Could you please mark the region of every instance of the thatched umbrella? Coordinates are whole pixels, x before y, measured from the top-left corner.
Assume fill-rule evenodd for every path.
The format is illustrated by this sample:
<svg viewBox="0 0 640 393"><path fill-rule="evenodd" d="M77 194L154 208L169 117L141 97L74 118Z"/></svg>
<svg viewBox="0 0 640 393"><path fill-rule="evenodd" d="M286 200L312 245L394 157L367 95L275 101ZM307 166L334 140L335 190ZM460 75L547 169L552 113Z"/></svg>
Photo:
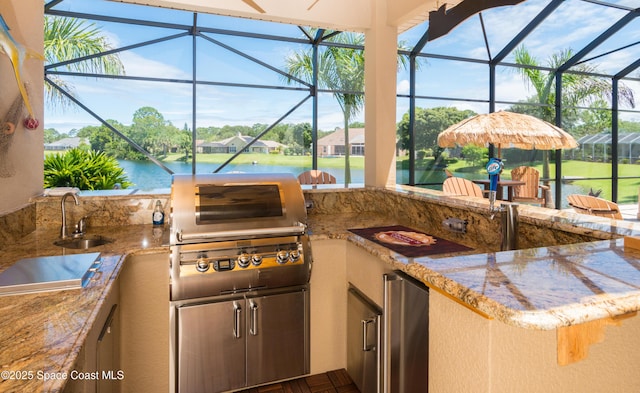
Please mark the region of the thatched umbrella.
<svg viewBox="0 0 640 393"><path fill-rule="evenodd" d="M529 115L505 111L492 112L494 113L477 115L455 124L438 134L438 146L443 147L452 147L470 144L481 146L492 144L498 148L498 158L502 147L509 148L548 150L574 148L579 145L572 136L558 127L540 119Z"/></svg>

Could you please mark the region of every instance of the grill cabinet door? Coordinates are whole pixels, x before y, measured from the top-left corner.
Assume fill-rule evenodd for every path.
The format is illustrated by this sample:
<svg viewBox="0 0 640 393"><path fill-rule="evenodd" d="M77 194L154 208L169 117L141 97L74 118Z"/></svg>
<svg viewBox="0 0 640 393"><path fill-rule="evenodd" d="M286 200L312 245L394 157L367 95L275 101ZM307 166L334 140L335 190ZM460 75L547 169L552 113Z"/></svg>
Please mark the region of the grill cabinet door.
<svg viewBox="0 0 640 393"><path fill-rule="evenodd" d="M305 289L300 291L257 297L247 299L247 385L251 386L257 384L302 375L308 372L309 366L307 332L308 293Z"/></svg>
<svg viewBox="0 0 640 393"><path fill-rule="evenodd" d="M381 339L379 332L381 317L381 312L376 305L371 303L356 287L350 287L348 291L347 320L347 370L360 392L369 392L373 393L380 392L380 374L379 376Z"/></svg>
<svg viewBox="0 0 640 393"><path fill-rule="evenodd" d="M244 299L178 307L178 382L178 393L209 393L225 391L245 387L245 341L244 320L246 312Z"/></svg>

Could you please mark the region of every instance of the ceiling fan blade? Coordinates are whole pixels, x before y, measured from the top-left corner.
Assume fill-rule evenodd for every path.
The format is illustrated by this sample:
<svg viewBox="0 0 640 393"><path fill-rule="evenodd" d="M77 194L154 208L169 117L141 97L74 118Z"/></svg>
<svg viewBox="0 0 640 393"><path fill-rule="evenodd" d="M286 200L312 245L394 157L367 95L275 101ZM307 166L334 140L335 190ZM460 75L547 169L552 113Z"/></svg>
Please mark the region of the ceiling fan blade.
<svg viewBox="0 0 640 393"><path fill-rule="evenodd" d="M265 13L265 10L260 7L255 1L251 0L241 0L245 3L253 8L257 11L261 13Z"/></svg>
<svg viewBox="0 0 640 393"><path fill-rule="evenodd" d="M315 0L307 9L307 11L311 10L311 8L312 8L317 4L319 0Z"/></svg>

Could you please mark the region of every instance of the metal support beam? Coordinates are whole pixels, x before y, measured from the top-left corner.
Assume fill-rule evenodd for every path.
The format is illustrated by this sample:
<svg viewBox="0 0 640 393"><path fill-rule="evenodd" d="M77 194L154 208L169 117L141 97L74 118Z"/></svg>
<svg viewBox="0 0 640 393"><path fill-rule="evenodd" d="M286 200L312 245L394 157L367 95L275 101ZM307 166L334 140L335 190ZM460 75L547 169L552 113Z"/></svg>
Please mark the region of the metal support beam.
<svg viewBox="0 0 640 393"><path fill-rule="evenodd" d="M562 202L562 154L561 150L556 150L554 155L555 159L555 208L560 210ZM556 78L555 107L555 125L562 128L562 73L556 73L555 78ZM549 152L543 154L549 154Z"/></svg>
<svg viewBox="0 0 640 393"><path fill-rule="evenodd" d="M45 82L50 84L54 88L58 90L69 99L80 107L106 127L128 143L132 147L164 170L170 174L175 173L146 150L114 127L101 117L79 101L69 93L54 82L45 76Z"/></svg>
<svg viewBox="0 0 640 393"><path fill-rule="evenodd" d="M196 167L197 163L196 159L197 141L197 115L196 117L197 109L197 39L198 35L197 22L197 13L193 13L193 27L191 32L192 38L192 133L192 145L191 149L192 159L192 174L196 174Z"/></svg>
<svg viewBox="0 0 640 393"><path fill-rule="evenodd" d="M242 149L238 151L231 157L215 169L213 173L217 173L241 154L243 151L251 146L282 121L297 109L312 96L307 96L278 119L255 137Z"/></svg>
<svg viewBox="0 0 640 393"><path fill-rule="evenodd" d="M604 32L584 47L570 59L558 68L559 73L566 71L582 59L589 53L629 23L639 15L640 15L640 9L636 9L628 13L611 26Z"/></svg>
<svg viewBox="0 0 640 393"><path fill-rule="evenodd" d="M415 185L415 160L416 156L415 141L415 128L416 106L416 63L417 59L414 55L409 56L410 76L410 94L409 117L408 142L409 144L409 184L413 186Z"/></svg>
<svg viewBox="0 0 640 393"><path fill-rule="evenodd" d="M324 34L324 29L318 29L315 36L312 40L312 86L311 88L312 102L312 169L317 170L318 168L318 112L319 114L318 85L319 80L318 77L318 51L319 47L318 46L321 41Z"/></svg>
<svg viewBox="0 0 640 393"><path fill-rule="evenodd" d="M619 131L618 111L619 101L618 95L619 81L613 78L612 83L612 135L612 142L611 146L612 152L612 191L611 200L616 203L618 199L618 188L619 184L618 180L619 172L618 161Z"/></svg>
<svg viewBox="0 0 640 393"><path fill-rule="evenodd" d="M535 18L512 39L496 56L492 61L493 64L498 64L507 56L538 26L550 15L556 10L558 6L564 2L564 0L552 0L541 12L537 14Z"/></svg>

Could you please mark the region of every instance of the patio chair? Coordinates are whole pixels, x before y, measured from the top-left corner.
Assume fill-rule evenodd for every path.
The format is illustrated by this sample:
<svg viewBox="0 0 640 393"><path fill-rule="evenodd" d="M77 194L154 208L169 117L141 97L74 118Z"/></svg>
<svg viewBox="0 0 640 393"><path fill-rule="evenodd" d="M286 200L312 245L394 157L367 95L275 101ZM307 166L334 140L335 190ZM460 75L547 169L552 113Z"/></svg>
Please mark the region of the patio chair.
<svg viewBox="0 0 640 393"><path fill-rule="evenodd" d="M312 185L319 184L336 184L336 178L332 175L328 173L317 170L308 170L298 175L298 180L300 184Z"/></svg>
<svg viewBox="0 0 640 393"><path fill-rule="evenodd" d="M539 184L540 172L534 168L526 166L521 166L511 170L511 176L512 180L522 181L526 183L526 184L514 187L514 194L513 201L516 202L539 204L545 208L550 200L550 188L547 186Z"/></svg>
<svg viewBox="0 0 640 393"><path fill-rule="evenodd" d="M617 204L613 202L597 197L586 195L572 194L567 197L569 204L576 212L586 214L617 219L624 219Z"/></svg>
<svg viewBox="0 0 640 393"><path fill-rule="evenodd" d="M443 183L443 191L446 195L459 196L466 196L483 197L483 192L481 188L476 184L469 180L459 177L452 176L447 178Z"/></svg>

